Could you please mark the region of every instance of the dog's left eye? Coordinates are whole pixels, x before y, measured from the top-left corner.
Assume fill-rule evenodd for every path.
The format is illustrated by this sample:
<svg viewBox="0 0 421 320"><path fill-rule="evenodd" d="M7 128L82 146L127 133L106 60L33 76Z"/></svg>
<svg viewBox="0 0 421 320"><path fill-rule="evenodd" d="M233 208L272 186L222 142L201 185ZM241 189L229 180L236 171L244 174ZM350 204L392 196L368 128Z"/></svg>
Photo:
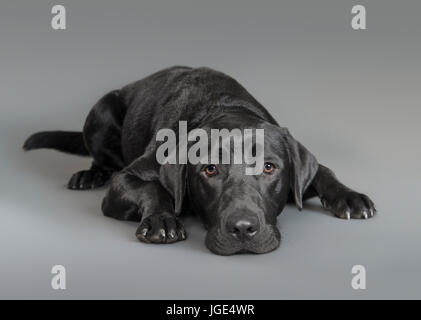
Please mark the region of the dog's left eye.
<svg viewBox="0 0 421 320"><path fill-rule="evenodd" d="M205 173L206 171L207 176L212 176L216 174L217 172L216 166L214 165L210 165L205 168Z"/></svg>
<svg viewBox="0 0 421 320"><path fill-rule="evenodd" d="M266 162L264 165L264 172L267 174L271 174L275 168L275 167L272 163Z"/></svg>

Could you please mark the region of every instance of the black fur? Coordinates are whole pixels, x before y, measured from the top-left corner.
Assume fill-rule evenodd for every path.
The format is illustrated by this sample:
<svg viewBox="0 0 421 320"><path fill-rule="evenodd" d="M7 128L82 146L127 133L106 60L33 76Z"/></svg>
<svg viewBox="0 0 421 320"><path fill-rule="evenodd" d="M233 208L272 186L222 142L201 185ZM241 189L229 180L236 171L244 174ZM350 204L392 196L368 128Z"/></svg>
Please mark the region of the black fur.
<svg viewBox="0 0 421 320"><path fill-rule="evenodd" d="M82 132L54 131L48 131L44 132L39 132L32 135L26 140L23 146L23 150L29 150L45 148L50 149L55 149L67 153L79 155L84 156L90 156L89 152L85 145Z"/></svg>
<svg viewBox="0 0 421 320"><path fill-rule="evenodd" d="M303 200L316 196L320 198L324 207L340 218L371 218L375 212L374 204L367 196L353 191L338 181L331 170L319 164L314 156L284 128L280 127L266 109L247 92L237 81L222 73L206 68L173 67L161 71L127 86L109 93L99 100L89 113L82 133L60 131L34 134L25 142L24 149L53 148L65 152L93 156L92 168L74 174L67 185L71 189L88 189L103 185L112 177L111 184L102 204L102 209L105 215L116 219L140 221L136 235L142 242L171 243L186 238L186 233L178 217L184 210L192 210L201 216L208 230L206 244L211 251L225 255L241 252L263 253L275 249L280 244L280 234L276 225L276 217L290 199L301 209ZM205 174L203 165L159 165L156 160L156 151L159 145L156 139L157 130L168 128L178 132L178 125L181 120L187 121L189 130L200 128L205 130L226 128L231 129L261 128L265 130L265 157L275 168L272 173L255 176L244 176L244 165L230 164L217 166L217 174L211 177Z"/></svg>

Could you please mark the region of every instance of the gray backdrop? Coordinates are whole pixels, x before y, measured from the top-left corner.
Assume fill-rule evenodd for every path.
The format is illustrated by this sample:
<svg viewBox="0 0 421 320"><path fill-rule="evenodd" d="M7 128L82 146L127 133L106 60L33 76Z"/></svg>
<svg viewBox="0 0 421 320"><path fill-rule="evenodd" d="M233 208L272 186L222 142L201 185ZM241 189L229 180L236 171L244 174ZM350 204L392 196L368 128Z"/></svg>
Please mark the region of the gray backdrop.
<svg viewBox="0 0 421 320"><path fill-rule="evenodd" d="M0 3L0 147L0 216L0 298L240 298L421 298L420 212L418 198L421 194L420 141L421 1L348 1L190 0L111 1L97 0L29 1L15 0ZM89 167L89 160L50 151L22 152L21 146L25 138L35 131L53 129L80 130L90 108L102 94L161 69L175 64L213 67L234 76L284 125L325 164L332 168L346 184L370 195L377 204L379 215L370 221L346 221L334 218L320 209L318 201L312 200L300 214L293 206L287 207L278 222L284 239L279 249L269 254L222 257L211 254L204 246L204 231L196 219L186 220L189 240L173 245L146 245L138 242L134 235L136 224L115 221L102 216L99 206L105 191L75 192L66 190L65 185L72 172ZM67 31L53 31L50 26L52 4L64 4L67 9ZM62 263L67 268L67 290L58 292L51 289L51 266ZM351 8L357 2L367 7L367 31L351 30ZM367 291L354 291L351 286L351 267L358 263L367 268Z"/></svg>

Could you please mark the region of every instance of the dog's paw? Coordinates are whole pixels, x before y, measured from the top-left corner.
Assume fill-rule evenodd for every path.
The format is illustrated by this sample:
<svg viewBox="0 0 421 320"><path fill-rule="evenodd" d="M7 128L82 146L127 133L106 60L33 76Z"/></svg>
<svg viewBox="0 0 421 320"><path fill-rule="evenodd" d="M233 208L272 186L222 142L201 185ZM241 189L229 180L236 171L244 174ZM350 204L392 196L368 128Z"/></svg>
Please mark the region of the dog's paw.
<svg viewBox="0 0 421 320"><path fill-rule="evenodd" d="M108 171L94 170L82 170L72 175L72 176L67 185L68 189L77 190L81 190L92 189L97 188L102 186L110 179L111 175Z"/></svg>
<svg viewBox="0 0 421 320"><path fill-rule="evenodd" d="M341 191L330 197L322 197L321 201L324 208L334 213L338 217L344 219L367 219L372 217L376 214L376 209L374 204L368 196L352 191Z"/></svg>
<svg viewBox="0 0 421 320"><path fill-rule="evenodd" d="M172 243L178 241L185 240L187 236L183 226L180 222L174 215L167 213L161 214L153 214L142 219L141 223L136 232L136 236L140 241L148 243Z"/></svg>

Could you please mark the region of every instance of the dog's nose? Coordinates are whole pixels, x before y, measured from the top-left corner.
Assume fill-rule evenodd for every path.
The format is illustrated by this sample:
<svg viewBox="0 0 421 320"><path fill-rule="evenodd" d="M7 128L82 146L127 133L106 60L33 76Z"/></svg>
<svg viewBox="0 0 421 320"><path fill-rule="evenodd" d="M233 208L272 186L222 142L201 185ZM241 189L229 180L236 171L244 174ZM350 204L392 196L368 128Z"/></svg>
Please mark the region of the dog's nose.
<svg viewBox="0 0 421 320"><path fill-rule="evenodd" d="M259 229L259 223L257 217L241 217L236 219L231 218L227 224L227 232L231 235L236 239L240 241L244 241L251 240L257 233Z"/></svg>

